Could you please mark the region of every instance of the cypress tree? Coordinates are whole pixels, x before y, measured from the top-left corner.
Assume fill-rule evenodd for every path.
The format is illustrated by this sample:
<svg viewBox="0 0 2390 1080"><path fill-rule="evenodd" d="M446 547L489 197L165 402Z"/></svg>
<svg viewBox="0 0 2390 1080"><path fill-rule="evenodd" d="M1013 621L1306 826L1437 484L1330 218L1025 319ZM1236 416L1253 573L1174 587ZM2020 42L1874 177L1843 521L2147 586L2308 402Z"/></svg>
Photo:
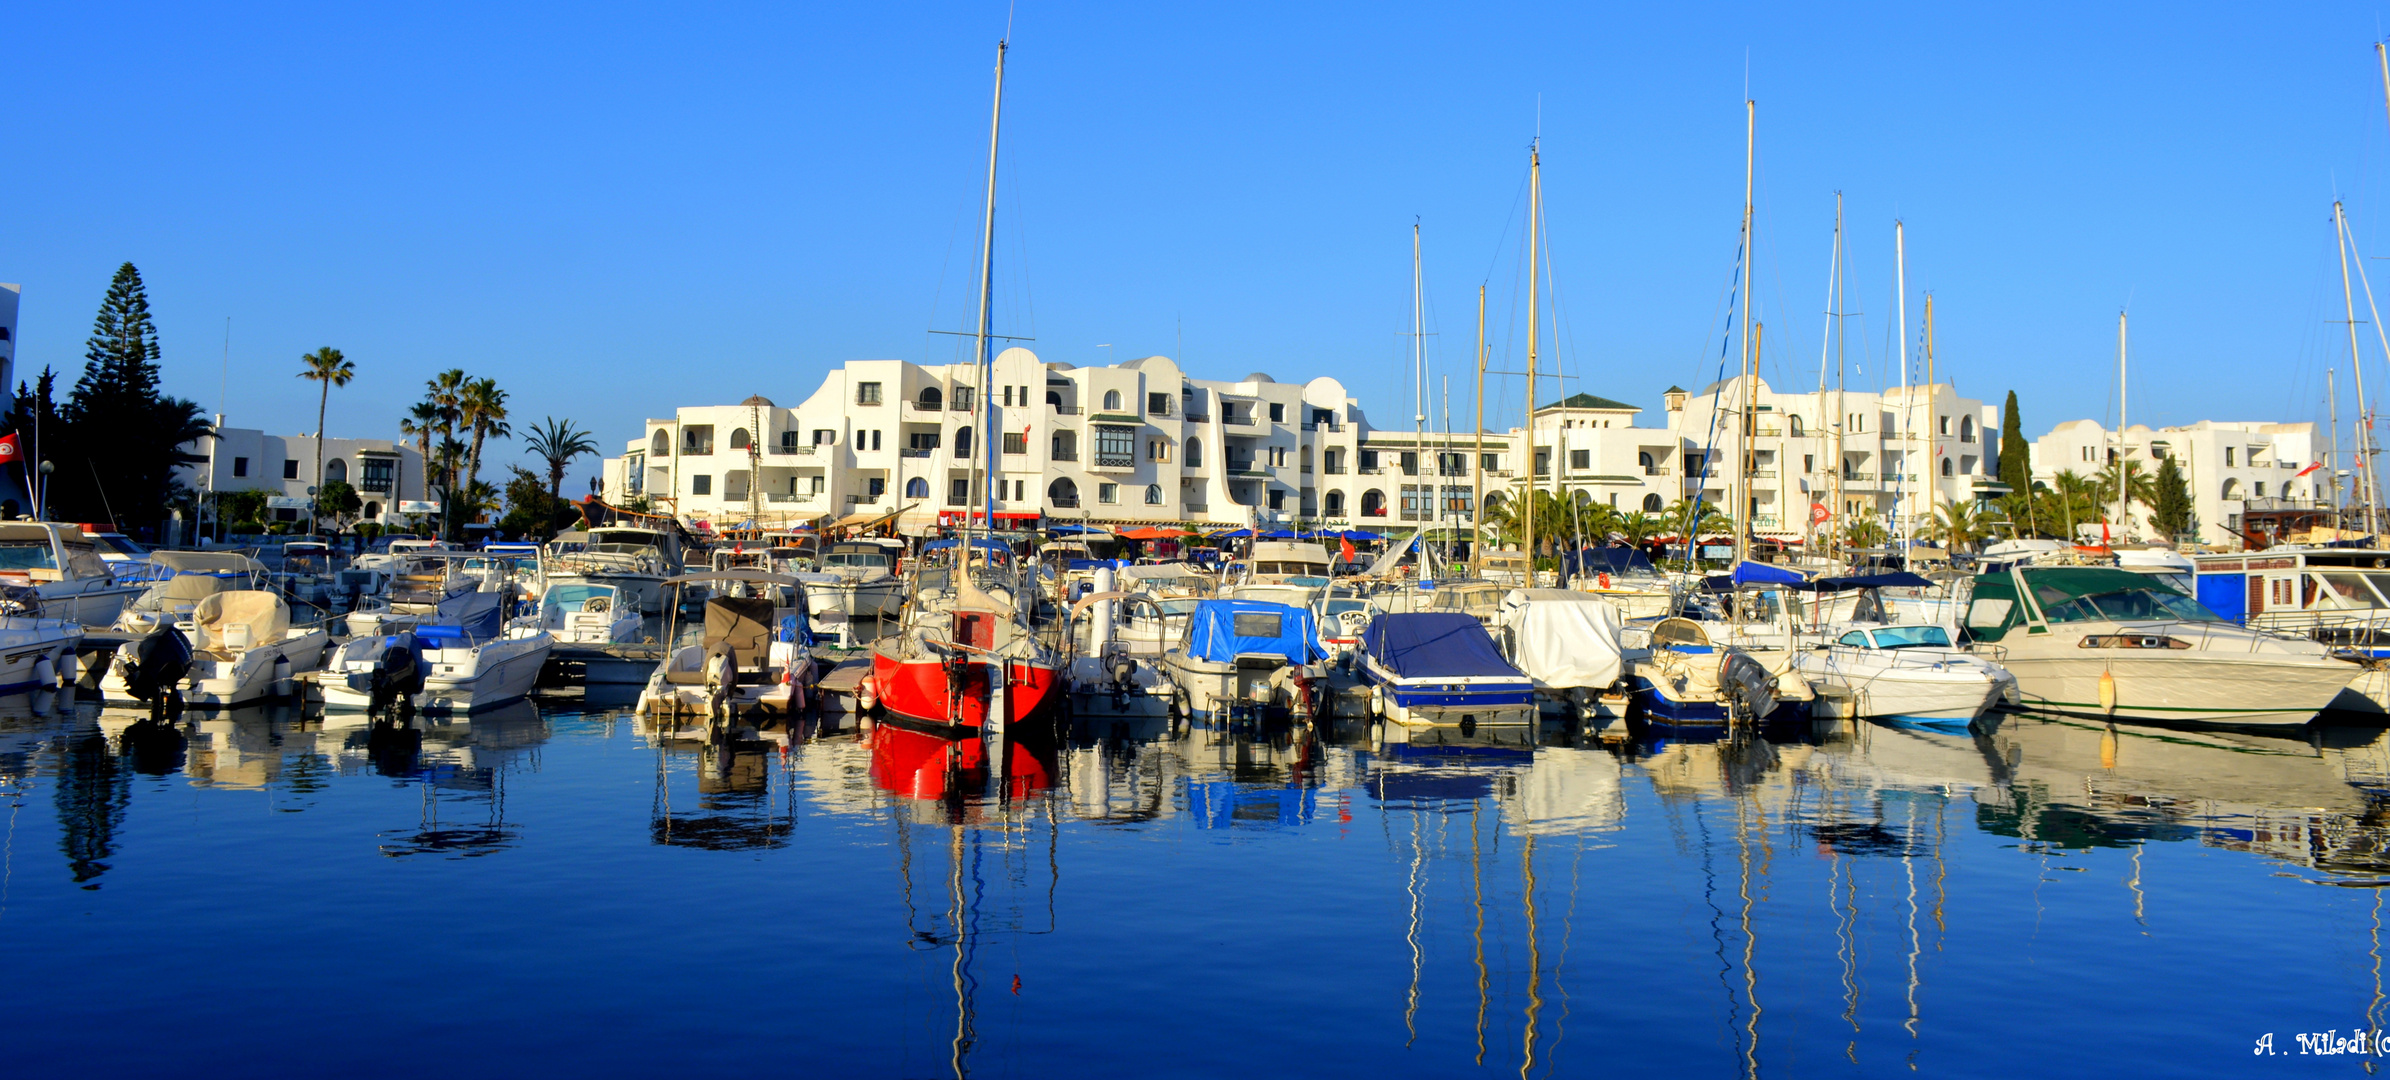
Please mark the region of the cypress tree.
<svg viewBox="0 0 2390 1080"><path fill-rule="evenodd" d="M2016 393L2012 389L2006 397L2001 438L1998 454L1999 480L2015 493L2028 495L2031 490L2030 446L2024 436Z"/></svg>
<svg viewBox="0 0 2390 1080"><path fill-rule="evenodd" d="M2152 510L2152 522L2165 537L2171 538L2190 531L2193 524L2193 500L2186 481L2174 457L2170 455L2162 459L2156 478L2155 501Z"/></svg>

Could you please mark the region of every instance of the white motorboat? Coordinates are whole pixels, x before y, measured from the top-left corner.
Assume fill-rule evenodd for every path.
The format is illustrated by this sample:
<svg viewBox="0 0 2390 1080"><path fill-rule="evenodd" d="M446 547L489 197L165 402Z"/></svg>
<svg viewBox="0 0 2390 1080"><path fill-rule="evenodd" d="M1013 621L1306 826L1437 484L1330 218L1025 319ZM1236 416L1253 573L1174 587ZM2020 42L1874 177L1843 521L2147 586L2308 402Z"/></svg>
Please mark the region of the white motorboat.
<svg viewBox="0 0 2390 1080"><path fill-rule="evenodd" d="M561 582L550 585L541 596L533 624L546 631L558 641L567 643L612 644L636 642L642 638L644 621L634 604L626 603L615 586L577 582Z"/></svg>
<svg viewBox="0 0 2390 1080"><path fill-rule="evenodd" d="M548 575L550 580L615 586L619 596L645 614L659 613L665 598L664 581L682 572L683 560L677 535L653 529L617 527L590 529L587 544L580 550L558 556Z"/></svg>
<svg viewBox="0 0 2390 1080"><path fill-rule="evenodd" d="M388 635L352 638L334 652L319 683L326 709L374 709L404 703L426 712L466 713L519 701L532 691L555 639L528 618L511 627L504 625L504 594L478 591L458 594L443 601L437 614L407 631Z"/></svg>
<svg viewBox="0 0 2390 1080"><path fill-rule="evenodd" d="M1393 613L1377 616L1364 631L1358 662L1360 676L1371 689L1371 710L1412 744L1447 741L1449 731L1471 741L1533 743L1537 708L1533 680L1502 656L1482 622L1463 611Z"/></svg>
<svg viewBox="0 0 2390 1080"><path fill-rule="evenodd" d="M1874 718L1934 725L1964 726L2017 694L2015 677L1987 658L1958 650L1946 629L1937 625L1890 625L1849 629L1828 645L1795 653L1794 665L1817 693L1812 713L1821 718Z"/></svg>
<svg viewBox="0 0 2390 1080"><path fill-rule="evenodd" d="M1704 623L1671 616L1644 630L1621 635L1629 690L1628 718L1674 736L1703 738L1724 735L1736 722L1763 724L1806 719L1814 692L1792 664L1793 651L1782 649L1751 649L1714 643Z"/></svg>
<svg viewBox="0 0 2390 1080"><path fill-rule="evenodd" d="M2020 566L1976 577L1964 621L1964 640L1974 647L1997 646L2001 664L2016 677L2022 706L2029 709L2122 721L2229 727L2298 727L2306 724L2358 676L2360 668L2332 656L2327 646L2304 637L2237 626L2155 577L2109 567Z"/></svg>
<svg viewBox="0 0 2390 1080"><path fill-rule="evenodd" d="M1679 589L1657 570L1642 551L1630 546L1606 545L1565 553L1561 560L1562 570L1567 576L1567 589L1591 594L1615 605L1624 619L1664 617L1675 612Z"/></svg>
<svg viewBox="0 0 2390 1080"><path fill-rule="evenodd" d="M292 602L318 607L327 606L333 593L333 583L336 577L334 552L328 543L311 540L294 540L283 544L280 555L281 568L275 576L277 586Z"/></svg>
<svg viewBox="0 0 2390 1080"><path fill-rule="evenodd" d="M711 586L713 593L705 602L702 634L696 642L674 645L652 675L637 704L641 715L739 715L757 708L786 715L804 710L819 673L809 647L805 603L810 595L794 577L753 570L729 570L686 575L665 582L671 590L690 585ZM678 604L674 604L667 639L675 640Z"/></svg>
<svg viewBox="0 0 2390 1080"><path fill-rule="evenodd" d="M1301 721L1318 715L1328 685L1313 617L1306 607L1243 599L1199 600L1189 618L1184 638L1162 656L1161 667L1173 687L1175 704L1182 715L1200 719L1245 719L1286 718Z"/></svg>
<svg viewBox="0 0 2390 1080"><path fill-rule="evenodd" d="M12 616L0 618L0 694L11 694L31 690L47 690L73 683L77 676L77 651L85 634L83 626L70 620Z"/></svg>
<svg viewBox="0 0 2390 1080"><path fill-rule="evenodd" d="M126 605L113 626L116 630L143 634L162 626L179 626L188 634L194 609L203 598L226 590L254 589L267 573L265 566L246 554L229 551L159 551L152 554L153 565L172 575L150 583L141 595Z"/></svg>
<svg viewBox="0 0 2390 1080"><path fill-rule="evenodd" d="M69 620L85 627L107 628L116 621L126 604L146 590L145 583L121 581L101 555L98 546L75 525L52 522L17 521L0 523L0 584L29 589L38 600L38 617Z"/></svg>
<svg viewBox="0 0 2390 1080"><path fill-rule="evenodd" d="M257 590L217 591L199 600L192 611L190 642L193 654L182 695L188 706L222 709L293 696L295 676L318 670L330 640L322 626L292 627L290 605L278 594ZM125 672L113 665L100 682L105 701L140 701L125 683Z"/></svg>
<svg viewBox="0 0 2390 1080"><path fill-rule="evenodd" d="M1163 629L1183 623L1201 601L1189 599L1158 601L1148 594L1116 591L1092 592L1069 607L1061 638L1067 645L1061 674L1074 716L1157 719L1166 717L1174 693L1160 662L1168 644L1160 636ZM1145 632L1132 636L1122 632L1132 625ZM1181 605L1177 619L1165 605Z"/></svg>
<svg viewBox="0 0 2390 1080"><path fill-rule="evenodd" d="M894 573L904 545L892 540L863 539L835 542L819 557L817 571L791 575L803 584L814 632L850 641L876 638L881 622L892 621L901 613L903 585Z"/></svg>

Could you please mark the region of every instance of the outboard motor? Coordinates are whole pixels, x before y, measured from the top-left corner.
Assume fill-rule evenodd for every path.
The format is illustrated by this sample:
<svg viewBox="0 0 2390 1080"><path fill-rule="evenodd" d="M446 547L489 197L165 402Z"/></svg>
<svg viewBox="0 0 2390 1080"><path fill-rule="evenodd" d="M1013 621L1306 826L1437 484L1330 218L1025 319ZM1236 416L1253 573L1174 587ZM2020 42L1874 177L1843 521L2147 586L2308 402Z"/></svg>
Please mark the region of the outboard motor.
<svg viewBox="0 0 2390 1080"><path fill-rule="evenodd" d="M1776 708L1775 679L1760 661L1741 651L1728 651L1721 661L1717 680L1720 693L1732 712L1753 723L1764 721Z"/></svg>
<svg viewBox="0 0 2390 1080"><path fill-rule="evenodd" d="M119 647L112 662L119 677L133 698L152 704L154 713L180 703L180 688L192 665L193 654L189 639L173 625L162 625L153 631Z"/></svg>
<svg viewBox="0 0 2390 1080"><path fill-rule="evenodd" d="M412 633L402 633L384 639L382 654L372 671L350 672L346 677L349 688L369 694L368 712L372 714L380 714L395 707L401 713L411 712L415 695L423 690L424 673L418 660Z"/></svg>

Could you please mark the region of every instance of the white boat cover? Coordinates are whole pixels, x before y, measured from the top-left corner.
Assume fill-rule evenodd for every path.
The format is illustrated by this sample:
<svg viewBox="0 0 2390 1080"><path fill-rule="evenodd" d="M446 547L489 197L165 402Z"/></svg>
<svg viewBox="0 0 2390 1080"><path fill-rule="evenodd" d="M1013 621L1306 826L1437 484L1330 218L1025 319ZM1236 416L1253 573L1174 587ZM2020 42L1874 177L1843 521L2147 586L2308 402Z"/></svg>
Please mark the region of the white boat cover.
<svg viewBox="0 0 2390 1080"><path fill-rule="evenodd" d="M1557 689L1606 687L1616 682L1623 673L1619 633L1623 621L1615 604L1589 594L1540 589L1511 591L1505 598L1498 619L1512 650L1512 662L1540 686Z"/></svg>
<svg viewBox="0 0 2390 1080"><path fill-rule="evenodd" d="M226 648L228 635L234 627L243 627L248 645L261 645L282 640L289 628L289 610L280 597L271 592L241 590L216 593L201 600L192 612L195 624L194 649Z"/></svg>

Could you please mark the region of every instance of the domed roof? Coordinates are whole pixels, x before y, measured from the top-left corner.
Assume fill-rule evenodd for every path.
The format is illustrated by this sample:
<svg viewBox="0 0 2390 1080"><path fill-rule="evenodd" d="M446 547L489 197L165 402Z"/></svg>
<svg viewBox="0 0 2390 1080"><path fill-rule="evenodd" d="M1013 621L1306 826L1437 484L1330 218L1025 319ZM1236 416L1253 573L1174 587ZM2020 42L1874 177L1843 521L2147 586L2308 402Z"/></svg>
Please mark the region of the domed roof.
<svg viewBox="0 0 2390 1080"><path fill-rule="evenodd" d="M1266 384L1274 384L1276 380L1266 373L1255 372L1249 374L1241 381Z"/></svg>
<svg viewBox="0 0 2390 1080"><path fill-rule="evenodd" d="M772 401L760 395L753 395L739 403L742 407L776 407Z"/></svg>

